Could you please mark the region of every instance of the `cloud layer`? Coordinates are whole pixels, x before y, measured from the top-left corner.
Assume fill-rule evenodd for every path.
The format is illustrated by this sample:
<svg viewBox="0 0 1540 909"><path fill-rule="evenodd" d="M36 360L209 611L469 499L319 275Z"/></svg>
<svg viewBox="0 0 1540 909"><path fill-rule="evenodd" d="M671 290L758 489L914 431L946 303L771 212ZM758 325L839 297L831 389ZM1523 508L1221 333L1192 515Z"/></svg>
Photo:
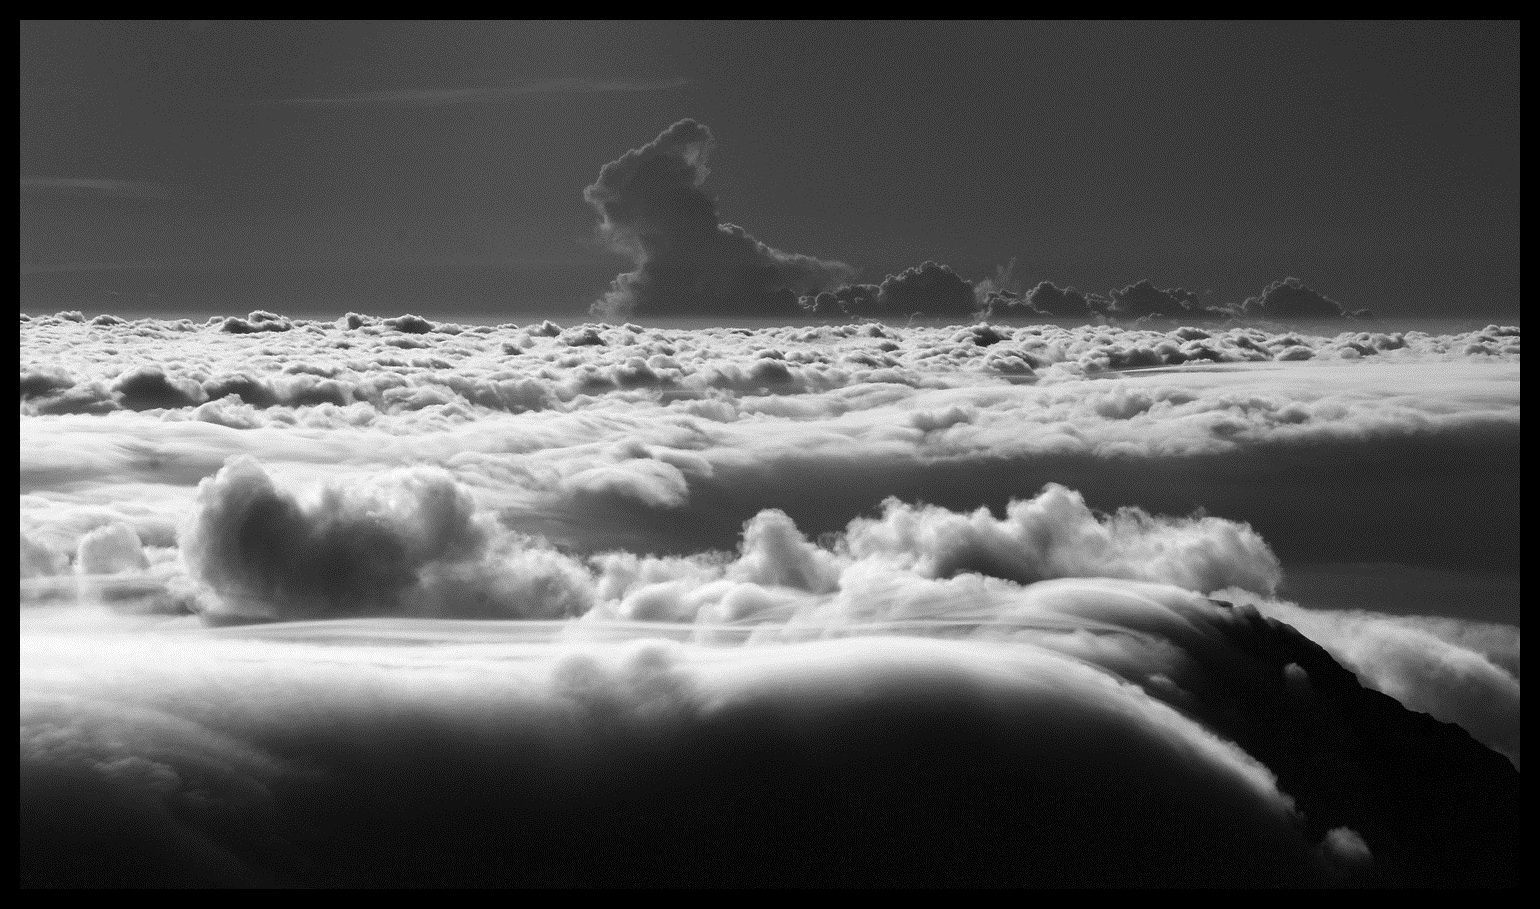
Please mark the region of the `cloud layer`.
<svg viewBox="0 0 1540 909"><path fill-rule="evenodd" d="M360 885L537 884L1499 884L1516 882L1520 745L1518 596L1519 329L1496 326L1455 335L1359 331L1323 335L1237 326L845 325L679 330L624 324L476 326L351 314L333 324L260 312L202 323L67 314L23 319L20 399L23 881L36 883ZM1514 579L1492 622L1441 596L1475 571ZM1298 566L1341 581L1334 612L1290 591ZM1399 573L1431 582L1376 599L1375 578Z"/></svg>
<svg viewBox="0 0 1540 909"><path fill-rule="evenodd" d="M1169 588L1118 581L1054 581L1022 588L1008 582L920 581L908 607L923 623L776 622L774 636L745 637L743 625L638 634L612 621L495 625L388 621L260 626L243 632L158 628L29 629L22 646L23 871L35 884L74 881L73 856L88 849L97 878L115 883L484 884L1187 884L1499 883L1516 880L1517 773L1466 737L1364 688L1288 627ZM1437 780L1409 774L1396 751L1410 748L1441 763ZM113 828L76 821L112 814Z"/></svg>

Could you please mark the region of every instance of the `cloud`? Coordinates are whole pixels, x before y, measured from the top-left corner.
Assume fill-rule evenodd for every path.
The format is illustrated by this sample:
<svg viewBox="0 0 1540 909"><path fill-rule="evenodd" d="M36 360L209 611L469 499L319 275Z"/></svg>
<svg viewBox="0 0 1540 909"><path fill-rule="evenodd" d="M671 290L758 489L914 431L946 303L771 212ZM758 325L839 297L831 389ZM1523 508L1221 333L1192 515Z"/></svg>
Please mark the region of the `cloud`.
<svg viewBox="0 0 1540 909"><path fill-rule="evenodd" d="M99 881L321 884L855 884L1141 885L1502 884L1517 880L1518 773L1459 733L1366 689L1289 626L1158 585L1068 579L1023 587L989 579L932 580L867 574L872 602L890 602L895 581L911 623L803 611L733 638L733 626L640 628L622 621L477 623L371 620L201 630L122 624L22 633L22 876L33 883L78 881L84 849ZM1436 763L1437 774L1420 775L1408 753ZM683 579L693 569L676 562L664 572Z"/></svg>
<svg viewBox="0 0 1540 909"><path fill-rule="evenodd" d="M617 276L609 292L593 307L596 314L615 316L635 311L659 316L707 312L728 314L795 313L797 295L833 287L854 273L848 265L774 250L735 225L720 222L714 197L703 188L714 137L706 126L688 118L674 124L650 142L605 165L595 183L584 189L584 197L600 215L599 236L613 249L632 258L636 270Z"/></svg>
<svg viewBox="0 0 1540 909"><path fill-rule="evenodd" d="M1508 757L1518 767L1521 756L1520 682L1514 673L1499 663L1508 655L1516 663L1521 629L1515 626L1415 616L1392 616L1363 611L1312 610L1284 601L1255 601L1259 609L1302 630L1374 688L1392 696L1410 708L1460 726L1484 744Z"/></svg>
<svg viewBox="0 0 1540 909"><path fill-rule="evenodd" d="M1470 590L1517 621L1520 330L1496 325L1448 335L1363 330L1317 333L1245 326L825 325L684 330L629 324L482 326L353 315L325 323L254 312L243 321L287 331L225 332L222 321L92 318L73 312L22 321L20 433L25 871L36 879L71 880L82 849L138 882L495 883L851 881L1074 883L1083 875L1134 883L1182 882L1449 884L1512 881L1517 861L1518 629L1457 621L1459 580L1473 570L1513 580ZM1377 559L1387 565L1332 582L1337 601L1443 613L1443 618L1321 613L1287 584L1296 567ZM1376 582L1394 571L1445 579L1437 589ZM606 838L576 856L559 846L596 829ZM1280 578L1300 609L1268 597Z"/></svg>
<svg viewBox="0 0 1540 909"><path fill-rule="evenodd" d="M120 405L132 410L141 410L195 406L202 401L201 391L195 383L171 380L158 368L150 366L140 366L123 373L110 386Z"/></svg>
<svg viewBox="0 0 1540 909"><path fill-rule="evenodd" d="M898 317L918 315L932 317L968 319L977 317L981 311L974 287L949 267L929 260L920 265L886 277L880 284L843 285L832 290L804 296L799 302L803 309L819 315L839 315L861 317Z"/></svg>
<svg viewBox="0 0 1540 909"><path fill-rule="evenodd" d="M1290 277L1269 284L1258 296L1246 299L1238 309L1251 318L1278 319L1331 319L1347 317L1364 317L1368 315L1366 309L1350 313L1338 303L1303 284L1298 278Z"/></svg>
<svg viewBox="0 0 1540 909"><path fill-rule="evenodd" d="M495 327L347 319L249 335L164 320L98 320L70 315L22 323L23 870L30 881L78 881L83 849L99 878L138 883L388 884L781 883L1473 884L1516 880L1518 796L1517 756L1517 630L1346 616L1296 618L1271 598L1286 549L1344 557L1391 545L1428 562L1474 538L1462 558L1494 559L1493 527L1517 526L1518 331L1497 326L1457 335L1357 332L1326 336L1258 329L863 325L681 331L622 325ZM40 414L37 406L89 391L114 407L100 415ZM1241 586L1253 605L1218 606L1203 595ZM203 403L141 409L171 388Z"/></svg>
<svg viewBox="0 0 1540 909"><path fill-rule="evenodd" d="M1083 318L1104 310L1110 305L1107 301L1089 297L1072 287L1060 288L1048 281L1042 281L1031 290L1026 298L1029 305L1042 314L1056 317L1073 318Z"/></svg>
<svg viewBox="0 0 1540 909"><path fill-rule="evenodd" d="M139 571L149 567L140 538L131 526L120 521L96 529L82 537L78 545L75 566L80 573L92 575Z"/></svg>
<svg viewBox="0 0 1540 909"><path fill-rule="evenodd" d="M1217 320L1231 317L1233 313L1226 309L1202 306L1196 292L1180 288L1158 289L1147 279L1143 279L1133 285L1110 291L1111 304L1108 311L1116 317L1130 319L1148 318Z"/></svg>
<svg viewBox="0 0 1540 909"><path fill-rule="evenodd" d="M1025 584L1054 577L1113 577L1164 582L1202 593L1233 586L1269 595L1280 581L1281 565L1266 544L1249 526L1211 517L1176 519L1152 516L1135 507L1100 518L1089 509L1080 493L1051 483L1036 498L1009 502L1003 521L983 509L965 515L932 506L913 506L891 499L885 502L881 518L853 521L844 542L857 557L889 558L925 577L950 577L962 572L976 572Z"/></svg>
<svg viewBox="0 0 1540 909"><path fill-rule="evenodd" d="M255 462L238 460L199 486L200 509L180 540L192 576L213 588L224 606L238 615L327 615L396 610L405 591L417 584L421 570L431 562L471 559L484 547L483 530L471 521L472 507L449 478L428 471L403 475L398 488L372 495L348 489L330 489L308 507L278 489Z"/></svg>
<svg viewBox="0 0 1540 909"><path fill-rule="evenodd" d="M557 79L527 80L501 84L450 88L417 88L255 101L259 105L311 108L429 108L474 103L489 103L525 97L593 94L600 93L634 93L673 90L689 84L686 79L631 80L588 77L566 77Z"/></svg>
<svg viewBox="0 0 1540 909"><path fill-rule="evenodd" d="M419 615L552 617L587 611L589 601L587 573L570 560L510 537L493 547L494 526L477 513L472 497L444 471L425 468L403 470L377 477L372 483L322 487L307 501L275 485L271 476L251 459L236 459L198 487L198 508L179 535L182 556L190 577L212 591L205 612L219 622L392 614Z"/></svg>
<svg viewBox="0 0 1540 909"><path fill-rule="evenodd" d="M1093 510L1137 504L1151 514L1188 515L1196 509L1253 526L1285 562L1385 561L1452 571L1517 571L1517 537L1489 531L1518 521L1519 333L1499 326L1451 335L1358 331L1327 335L1228 326L1161 331L1108 326L899 327L871 324L687 331L622 325L438 326L426 334L405 333L377 321L354 328L294 319L291 331L241 335L179 321L140 319L116 324L45 315L22 324L20 467L24 522L60 530L54 546L66 558L94 524L73 521L88 509L144 508L162 528L175 526L194 506L197 485L235 456L250 454L277 476L344 483L412 464L441 465L511 526L584 554L615 548L680 554L737 546L741 525L764 509L779 508L811 536L843 529L853 517L877 515L889 495L966 514L984 505L1000 517L1011 499L1029 499L1050 481L1078 489ZM1517 616L1515 597L1482 605L1487 618ZM130 520L142 536L151 532L143 512Z"/></svg>

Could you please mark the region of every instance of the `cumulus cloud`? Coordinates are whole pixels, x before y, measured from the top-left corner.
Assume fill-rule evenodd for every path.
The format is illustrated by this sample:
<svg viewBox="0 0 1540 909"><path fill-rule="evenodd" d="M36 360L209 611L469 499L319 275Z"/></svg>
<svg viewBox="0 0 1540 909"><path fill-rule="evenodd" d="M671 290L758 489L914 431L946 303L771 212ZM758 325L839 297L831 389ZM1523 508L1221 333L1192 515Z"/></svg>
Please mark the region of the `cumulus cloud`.
<svg viewBox="0 0 1540 909"><path fill-rule="evenodd" d="M602 558L591 567L537 545L478 513L472 495L446 472L420 468L383 475L368 482L290 491L250 458L237 458L199 486L196 510L179 533L180 550L190 576L212 592L208 614L219 621L420 614L539 617L582 614L594 603L592 590L626 591L635 585L603 576L613 561ZM889 500L880 519L857 518L843 531L815 544L782 511L764 510L745 523L736 560L666 578L667 590L647 593L650 613L689 622L725 610L741 619L791 603L783 597L724 607L737 582L822 596L842 589L847 576L859 579L872 572L899 571L927 579L974 573L1026 584L1054 577L1116 577L1164 582L1203 593L1231 586L1266 594L1277 585L1279 566L1265 542L1245 525L1210 517L1175 519L1152 516L1135 507L1098 517L1074 491L1052 484L1031 501L1012 501L999 521L984 508L969 514ZM648 506L681 504L684 486L671 490L680 501L657 501L655 469L679 469L658 459L633 458L574 474L564 482L583 490L616 491ZM144 565L133 530L119 522L83 537L76 562L88 573L108 573Z"/></svg>
<svg viewBox="0 0 1540 909"><path fill-rule="evenodd" d="M1258 296L1246 299L1239 309L1246 315L1255 318L1276 319L1330 319L1351 316L1361 317L1367 315L1366 311L1349 312L1338 303L1303 284L1298 278L1290 277L1269 284Z"/></svg>
<svg viewBox="0 0 1540 909"><path fill-rule="evenodd" d="M947 266L930 260L888 277L878 284L844 285L829 291L804 296L800 301L802 308L817 315L886 318L917 316L966 319L977 317L983 309L978 301L975 287Z"/></svg>
<svg viewBox="0 0 1540 909"><path fill-rule="evenodd" d="M977 289L980 300L988 302L996 315L1023 313L1072 322L1108 318L1138 322L1181 320L1192 322L1219 322L1244 318L1297 322L1369 317L1367 310L1350 311L1291 277L1271 283L1261 294L1236 305L1205 304L1197 292L1181 288L1157 288L1148 278L1101 295L1084 293L1072 287L1060 287L1049 281L1042 281L1022 295L1004 287L1002 277L981 282Z"/></svg>
<svg viewBox="0 0 1540 909"><path fill-rule="evenodd" d="M1026 584L1050 578L1102 576L1165 582L1203 593L1233 586L1265 594L1272 592L1280 578L1280 565L1264 541L1247 526L1212 517L1177 519L1154 517L1136 508L1126 508L1102 519L1095 515L1077 492L1052 483L1032 500L1010 502L1002 521L983 509L965 515L932 506L917 507L892 500L885 503L882 518L854 521L844 541L855 556L892 558L925 577L950 577L962 572L977 572Z"/></svg>
<svg viewBox="0 0 1540 909"><path fill-rule="evenodd" d="M1108 308L1111 303L1095 296L1088 296L1072 287L1061 288L1048 281L1043 281L1032 288L1025 298L1030 307L1043 315L1066 318L1083 318Z"/></svg>
<svg viewBox="0 0 1540 909"><path fill-rule="evenodd" d="M149 567L139 536L130 525L116 521L92 531L80 539L74 564L78 571L84 574L116 574L121 572L142 570Z"/></svg>
<svg viewBox="0 0 1540 909"><path fill-rule="evenodd" d="M238 459L198 486L198 508L180 535L181 551L191 577L211 590L212 600L203 611L217 621L320 618L354 615L407 614L467 616L557 617L586 611L588 576L569 560L536 546L492 548L490 522L477 515L471 496L444 471L425 468L400 471L361 485L323 486L307 501L275 485L271 476L252 460Z"/></svg>
<svg viewBox="0 0 1540 909"><path fill-rule="evenodd" d="M675 123L653 140L604 166L596 182L585 189L584 197L600 215L599 234L611 248L632 258L636 270L617 276L609 292L595 306L595 313L612 316L636 311L656 315L708 312L726 314L794 313L796 296L836 285L854 273L846 264L775 250L749 235L743 228L719 221L714 197L704 189L708 158L716 141L706 125L687 119Z"/></svg>
<svg viewBox="0 0 1540 909"><path fill-rule="evenodd" d="M1228 318L1233 315L1231 311L1216 307L1203 306L1196 292L1180 288L1159 289L1146 278L1132 285L1110 291L1109 312L1119 318L1130 319L1150 318L1211 320Z"/></svg>
<svg viewBox="0 0 1540 909"><path fill-rule="evenodd" d="M484 530L473 521L473 506L446 474L424 470L401 475L393 488L357 492L355 487L325 489L318 500L306 505L274 485L270 476L253 461L239 459L199 486L200 509L180 540L192 576L210 586L238 615L252 608L258 617L277 603L288 617L395 611L403 594L417 583L424 567L438 561L452 562L476 557L485 545Z"/></svg>

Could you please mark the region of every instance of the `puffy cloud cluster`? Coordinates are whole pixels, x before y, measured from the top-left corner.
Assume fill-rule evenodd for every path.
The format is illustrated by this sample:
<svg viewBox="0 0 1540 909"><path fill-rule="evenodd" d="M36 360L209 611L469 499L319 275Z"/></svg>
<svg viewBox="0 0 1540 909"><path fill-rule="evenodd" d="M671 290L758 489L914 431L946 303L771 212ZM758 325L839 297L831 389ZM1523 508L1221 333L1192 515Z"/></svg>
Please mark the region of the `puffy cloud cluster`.
<svg viewBox="0 0 1540 909"><path fill-rule="evenodd" d="M1041 315L1058 318L1071 318L1084 317L1103 312L1110 307L1110 302L1096 296L1088 296L1072 287L1060 288L1047 280L1036 285L1024 298L1027 305Z"/></svg>
<svg viewBox="0 0 1540 909"><path fill-rule="evenodd" d="M963 319L976 318L981 313L974 286L958 275L950 267L927 260L919 266L908 268L896 275L890 275L878 284L844 285L832 290L802 297L799 302L803 309L818 316L893 318L916 316Z"/></svg>
<svg viewBox="0 0 1540 909"><path fill-rule="evenodd" d="M1205 593L1232 586L1265 594L1276 588L1282 569L1263 540L1247 526L1213 517L1175 519L1152 516L1132 506L1100 520L1077 492L1052 483L1034 499L1011 501L1002 521L983 508L965 515L934 506L914 506L889 499L880 518L854 521L844 542L856 557L895 556L904 567L926 577L948 577L971 571L1027 584L1054 577L1113 577L1162 582Z"/></svg>
<svg viewBox="0 0 1540 909"><path fill-rule="evenodd" d="M1110 292L1111 302L1109 312L1121 318L1136 319L1147 317L1171 319L1212 319L1229 317L1231 313L1225 310L1201 306L1198 293L1180 288L1158 289L1147 278L1133 285Z"/></svg>
<svg viewBox="0 0 1540 909"><path fill-rule="evenodd" d="M1074 491L1052 484L1034 499L1010 502L1001 521L984 509L969 514L889 500L879 518L862 518L813 544L782 511L764 510L745 523L736 560L704 555L683 559L599 555L589 565L504 529L477 510L473 495L443 470L416 467L345 485L324 484L301 495L276 485L272 476L250 458L239 458L199 485L196 508L180 534L180 552L191 578L209 590L208 614L221 621L387 615L443 615L543 618L585 613L597 603L603 612L630 618L696 622L730 614L738 622L781 618L787 608L818 611L832 595L836 611L865 596L864 585L874 576L897 573L931 580L974 574L1026 584L1055 577L1116 577L1166 583L1202 593L1232 587L1268 595L1279 582L1279 564L1263 540L1248 527L1213 517L1178 519L1152 516L1135 507L1098 517ZM93 531L80 541L80 570L101 574L122 570L139 550L132 528L120 523ZM617 484L632 474L592 470L577 475L569 482ZM648 502L644 476L637 488L624 491Z"/></svg>
<svg viewBox="0 0 1540 909"><path fill-rule="evenodd" d="M706 163L715 141L705 125L686 118L672 125L652 141L605 165L595 183L584 189L584 197L601 215L600 235L611 248L632 258L636 270L618 276L594 312L611 317L636 311L657 316L705 312L748 314L791 312L798 294L830 288L854 273L846 264L774 250L736 225L719 222L715 199L703 186L708 173Z"/></svg>
<svg viewBox="0 0 1540 909"><path fill-rule="evenodd" d="M336 323L302 322L282 334L229 335L217 327L149 319L100 325L47 316L24 323L20 391L23 415L100 414L119 410L192 412L193 418L242 427L296 418L295 410L330 405L347 413L344 422L368 421L378 414L427 411L468 419L487 409L514 413L585 406L589 398L611 395L667 401L689 396L818 393L876 382L922 387L1066 378L1124 370L1197 364L1393 357L1398 360L1516 359L1520 348L1519 329L1494 326L1452 335L1360 331L1324 336L1241 327L1156 330L1097 326L1069 328L980 323L964 328L864 325L685 330L608 325L463 326L406 316L380 321L352 314ZM956 304L971 306L959 291Z"/></svg>
<svg viewBox="0 0 1540 909"><path fill-rule="evenodd" d="M1112 320L1138 324L1175 321L1190 323L1232 322L1243 319L1279 323L1316 323L1344 319L1372 319L1368 310L1350 311L1302 283L1298 278L1290 277L1271 284L1258 295L1235 305L1203 304L1199 293L1182 288L1158 288L1148 278L1102 295L1085 293L1072 287L1063 288L1044 280L1024 294L994 289L996 282L981 282L981 288L987 284L990 291L980 296L994 316L1007 316L1014 312L1025 312L1039 317L1071 321Z"/></svg>
<svg viewBox="0 0 1540 909"><path fill-rule="evenodd" d="M1273 320L1328 319L1346 316L1363 318L1369 315L1365 310L1349 312L1337 302L1306 286L1297 278L1290 277L1271 283L1258 296L1246 299L1238 309L1248 317Z"/></svg>
<svg viewBox="0 0 1540 909"><path fill-rule="evenodd" d="M198 486L198 507L180 537L181 552L193 578L211 590L215 598L209 613L220 620L324 618L361 614L436 614L547 617L581 612L587 608L586 575L550 552L519 552L494 561L489 522L478 519L472 497L445 471L427 468L409 469L347 486L324 486L308 502L275 485L270 475L251 459L238 459Z"/></svg>

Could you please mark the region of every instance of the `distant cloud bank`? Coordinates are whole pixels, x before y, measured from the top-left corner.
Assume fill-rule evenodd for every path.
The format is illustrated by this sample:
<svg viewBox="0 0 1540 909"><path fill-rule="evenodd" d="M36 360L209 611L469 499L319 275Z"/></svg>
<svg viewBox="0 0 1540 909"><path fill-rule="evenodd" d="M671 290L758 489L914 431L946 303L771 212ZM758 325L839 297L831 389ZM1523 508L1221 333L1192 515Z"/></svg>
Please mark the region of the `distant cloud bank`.
<svg viewBox="0 0 1540 909"><path fill-rule="evenodd" d="M844 263L772 249L736 225L720 222L714 198L704 187L707 160L716 142L709 127L687 118L672 125L652 141L607 164L583 196L600 214L599 234L611 249L633 258L635 270L617 276L608 292L591 307L595 317L616 318L638 315L794 316L970 318L1021 316L1086 321L1196 321L1369 318L1368 310L1350 311L1292 277L1272 283L1256 297L1228 307L1202 304L1196 292L1180 288L1158 289L1148 278L1101 296L1042 282L1026 294L1009 288L1008 272L974 284L944 264L929 260L875 283L849 283L859 270Z"/></svg>

